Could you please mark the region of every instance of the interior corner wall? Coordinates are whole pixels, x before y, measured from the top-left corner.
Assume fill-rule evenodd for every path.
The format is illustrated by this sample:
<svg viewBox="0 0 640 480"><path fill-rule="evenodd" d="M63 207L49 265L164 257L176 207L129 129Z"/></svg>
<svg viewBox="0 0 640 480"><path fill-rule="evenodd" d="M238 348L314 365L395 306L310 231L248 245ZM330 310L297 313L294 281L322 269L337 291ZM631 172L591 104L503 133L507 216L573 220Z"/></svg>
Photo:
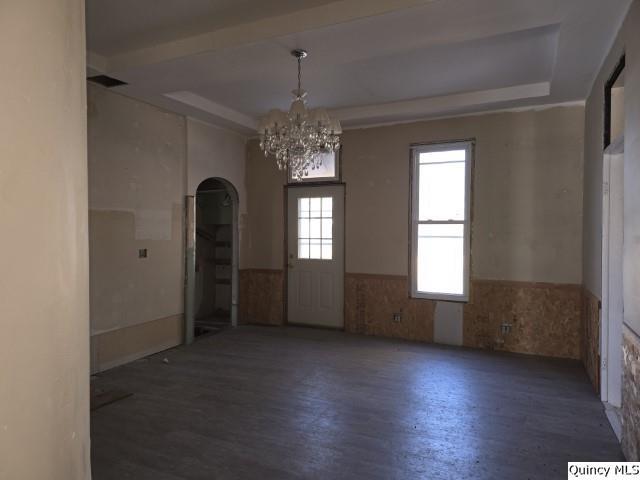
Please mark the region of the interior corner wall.
<svg viewBox="0 0 640 480"><path fill-rule="evenodd" d="M184 197L186 193L187 151L185 118L88 83L89 212L90 230L91 349L92 371L101 371L152 353L180 344L183 338L184 226ZM146 250L147 257L140 258L139 251Z"/></svg>
<svg viewBox="0 0 640 480"><path fill-rule="evenodd" d="M2 226L2 249L0 256L0 371L0 478L27 480L90 480L89 399L89 320L87 213L87 183L84 0L2 1L0 12L2 75L0 130L0 222Z"/></svg>
<svg viewBox="0 0 640 480"><path fill-rule="evenodd" d="M622 444L627 460L640 461L640 392L638 388L640 381L640 34L640 0L634 0L617 37L599 73L586 104L585 137L584 236L585 247L583 259L585 288L601 299L602 178L604 113L604 96L605 84L623 53L626 55L624 103L625 118L624 139L624 211L623 296L624 302L623 363L623 390L622 407L623 427Z"/></svg>
<svg viewBox="0 0 640 480"><path fill-rule="evenodd" d="M346 233L345 326L348 331L431 341L439 310L434 302L408 298L409 153L411 144L476 138L473 180L472 267L471 301L463 308L463 344L471 346L575 358L580 356L580 321L582 270L582 209L584 126L584 108L578 105L517 112L507 112L345 131L342 140L343 180L346 184ZM248 145L247 182L249 201L248 285L252 282L263 292L271 291L270 302L279 302L279 307L270 305L264 323L282 322L282 308L284 215L282 186L286 180L271 161L266 161L255 140ZM392 324L391 311L407 312L406 323ZM513 323L513 333L505 337L500 334L501 322Z"/></svg>

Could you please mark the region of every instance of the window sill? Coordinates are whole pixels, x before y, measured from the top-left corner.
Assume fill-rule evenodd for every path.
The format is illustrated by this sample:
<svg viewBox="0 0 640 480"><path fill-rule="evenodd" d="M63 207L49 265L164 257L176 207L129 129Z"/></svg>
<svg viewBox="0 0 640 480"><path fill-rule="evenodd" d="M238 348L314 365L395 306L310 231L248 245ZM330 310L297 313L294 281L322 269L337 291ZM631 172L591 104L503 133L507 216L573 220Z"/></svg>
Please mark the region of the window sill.
<svg viewBox="0 0 640 480"><path fill-rule="evenodd" d="M452 295L442 294L413 292L411 295L411 298L421 300L441 301L455 303L468 303L469 299L468 295Z"/></svg>

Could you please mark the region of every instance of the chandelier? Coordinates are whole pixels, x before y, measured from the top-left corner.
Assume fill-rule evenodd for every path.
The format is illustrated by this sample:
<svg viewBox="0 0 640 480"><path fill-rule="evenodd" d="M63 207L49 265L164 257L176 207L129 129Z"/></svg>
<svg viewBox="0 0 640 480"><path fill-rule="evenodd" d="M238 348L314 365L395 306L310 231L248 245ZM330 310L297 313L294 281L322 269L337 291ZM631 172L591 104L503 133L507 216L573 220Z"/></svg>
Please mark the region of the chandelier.
<svg viewBox="0 0 640 480"><path fill-rule="evenodd" d="M299 180L308 175L309 171L319 168L322 162L322 153L337 151L340 145L340 135L342 131L339 121L335 119L331 119L325 109L307 109L305 98L308 93L301 88L301 60L307 56L307 51L298 49L290 52L298 61L298 88L292 91L294 98L288 113L277 109L271 110L267 116L263 119L259 128L260 140L260 146L266 156L271 155L275 156L279 170L288 169L293 179Z"/></svg>

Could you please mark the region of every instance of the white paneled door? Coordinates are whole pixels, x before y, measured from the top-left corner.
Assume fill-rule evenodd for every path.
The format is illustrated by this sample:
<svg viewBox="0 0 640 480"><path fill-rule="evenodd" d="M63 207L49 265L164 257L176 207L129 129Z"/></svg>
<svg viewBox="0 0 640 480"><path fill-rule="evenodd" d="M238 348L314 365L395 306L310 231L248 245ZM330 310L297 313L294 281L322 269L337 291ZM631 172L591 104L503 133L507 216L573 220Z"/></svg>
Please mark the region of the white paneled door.
<svg viewBox="0 0 640 480"><path fill-rule="evenodd" d="M303 324L327 327L342 328L344 323L344 185L329 185L306 187L288 187L288 250L287 255L288 265L288 323Z"/></svg>

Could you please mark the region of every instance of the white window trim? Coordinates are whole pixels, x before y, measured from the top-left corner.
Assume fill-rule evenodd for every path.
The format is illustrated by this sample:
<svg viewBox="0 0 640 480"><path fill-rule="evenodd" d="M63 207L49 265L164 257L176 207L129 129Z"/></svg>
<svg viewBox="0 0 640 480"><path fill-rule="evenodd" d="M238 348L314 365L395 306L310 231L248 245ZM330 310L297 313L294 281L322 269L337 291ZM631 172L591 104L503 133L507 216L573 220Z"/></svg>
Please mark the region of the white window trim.
<svg viewBox="0 0 640 480"><path fill-rule="evenodd" d="M415 145L411 147L411 253L410 261L411 285L411 296L415 298L456 302L467 302L469 298L470 268L471 202L471 178L474 150L474 140L466 141L442 142L430 144ZM419 179L419 155L422 153L444 151L448 150L466 150L465 175L465 218L464 222L454 221L419 221L418 209ZM417 287L417 270L418 228L419 224L464 224L463 294L458 295L433 292L418 292Z"/></svg>

